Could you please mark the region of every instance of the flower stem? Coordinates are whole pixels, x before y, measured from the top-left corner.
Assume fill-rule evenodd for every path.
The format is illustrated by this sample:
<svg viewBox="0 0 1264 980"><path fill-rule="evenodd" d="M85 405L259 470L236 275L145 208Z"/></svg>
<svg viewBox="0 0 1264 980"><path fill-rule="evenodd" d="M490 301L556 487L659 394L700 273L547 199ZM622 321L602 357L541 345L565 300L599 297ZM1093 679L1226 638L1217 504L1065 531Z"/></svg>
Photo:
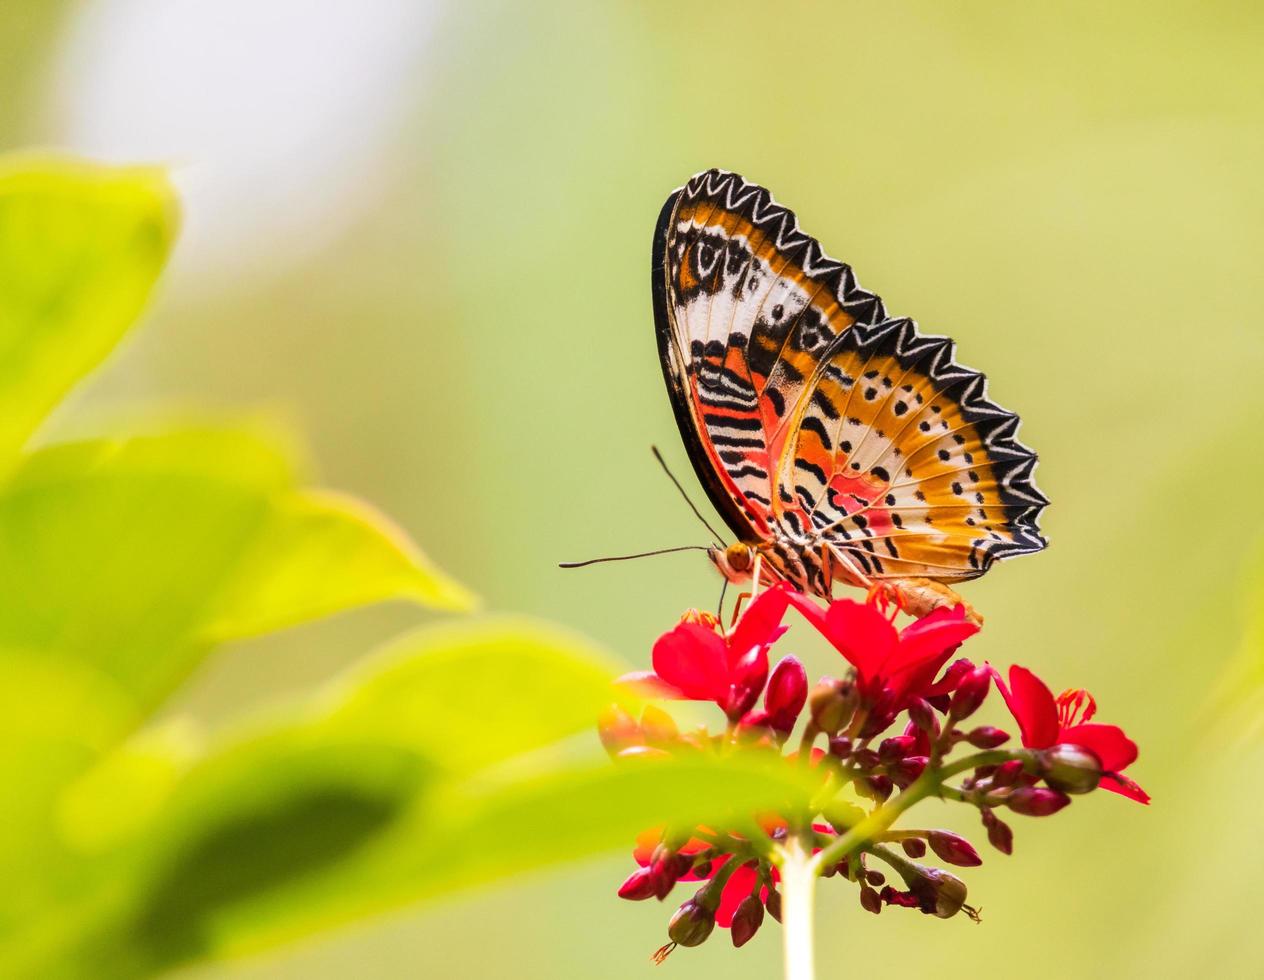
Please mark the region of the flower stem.
<svg viewBox="0 0 1264 980"><path fill-rule="evenodd" d="M812 863L810 853L797 837L791 836L787 841L783 850L780 866L782 905L782 922L785 980L814 980L814 938L813 934L814 904L817 869Z"/></svg>
<svg viewBox="0 0 1264 980"><path fill-rule="evenodd" d="M821 851L811 860L813 873L838 862L866 845L888 829L903 812L925 797L942 793L944 780L978 766L998 764L1016 756L1008 750L992 750L977 753L937 769L928 769L909 787L889 802L873 811L868 817Z"/></svg>

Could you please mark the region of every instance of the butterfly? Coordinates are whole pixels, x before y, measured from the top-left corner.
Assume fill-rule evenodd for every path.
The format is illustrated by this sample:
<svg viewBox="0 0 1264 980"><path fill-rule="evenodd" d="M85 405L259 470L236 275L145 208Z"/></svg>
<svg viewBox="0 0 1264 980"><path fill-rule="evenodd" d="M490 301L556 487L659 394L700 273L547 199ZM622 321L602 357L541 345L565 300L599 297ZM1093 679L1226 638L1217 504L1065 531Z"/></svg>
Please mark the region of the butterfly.
<svg viewBox="0 0 1264 980"><path fill-rule="evenodd" d="M956 362L952 339L921 333L913 319L888 316L881 298L859 287L850 266L826 256L817 240L801 231L794 213L774 201L769 191L733 173L714 169L696 175L666 200L657 223L652 252L653 307L662 368L680 432L697 476L738 541L727 548L708 548L711 559L728 581L786 581L804 592L831 598L834 581L887 591L915 616L961 600L949 584L981 576L999 559L1040 551L1047 543L1036 523L1048 501L1033 482L1037 455L1016 439L1020 418L988 399L985 376Z"/></svg>

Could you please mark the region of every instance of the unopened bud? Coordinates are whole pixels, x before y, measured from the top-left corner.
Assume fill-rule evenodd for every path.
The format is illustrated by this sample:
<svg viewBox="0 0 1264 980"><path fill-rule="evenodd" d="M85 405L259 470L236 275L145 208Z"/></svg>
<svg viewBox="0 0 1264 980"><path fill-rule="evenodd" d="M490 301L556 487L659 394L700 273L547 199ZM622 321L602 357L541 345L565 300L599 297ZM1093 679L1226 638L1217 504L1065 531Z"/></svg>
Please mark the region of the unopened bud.
<svg viewBox="0 0 1264 980"><path fill-rule="evenodd" d="M836 736L829 739L829 753L845 761L851 754L853 746L852 739L846 736Z"/></svg>
<svg viewBox="0 0 1264 980"><path fill-rule="evenodd" d="M932 830L927 839L930 847L941 859L951 864L964 867L971 867L980 865L982 861L974 847L964 838L951 832L940 830Z"/></svg>
<svg viewBox="0 0 1264 980"><path fill-rule="evenodd" d="M765 899L765 907L771 917L778 922L782 922L782 902L780 893L774 888L769 885Z"/></svg>
<svg viewBox="0 0 1264 980"><path fill-rule="evenodd" d="M860 904L865 910L877 915L881 912L882 902L878 892L866 885L860 889Z"/></svg>
<svg viewBox="0 0 1264 980"><path fill-rule="evenodd" d="M890 775L895 784L905 789L921 776L929 761L927 756L907 756L890 769Z"/></svg>
<svg viewBox="0 0 1264 980"><path fill-rule="evenodd" d="M728 702L724 707L727 715L732 719L740 717L748 712L755 705L760 693L764 688L768 673L768 664L766 651L761 646L756 646L739 658L732 671L733 681L730 688Z"/></svg>
<svg viewBox="0 0 1264 980"><path fill-rule="evenodd" d="M925 699L917 698L908 707L909 718L917 728L929 734L934 735L938 734L939 725L933 708Z"/></svg>
<svg viewBox="0 0 1264 980"><path fill-rule="evenodd" d="M871 769L879 765L879 758L877 752L868 748L853 751L853 758L856 764L863 769Z"/></svg>
<svg viewBox="0 0 1264 980"><path fill-rule="evenodd" d="M958 877L944 870L927 866L914 866L919 873L905 878L911 892L919 898L919 906L923 912L942 918L950 918L959 912L964 905L967 894L966 886Z"/></svg>
<svg viewBox="0 0 1264 980"><path fill-rule="evenodd" d="M636 902L657 896L656 881L651 869L647 867L640 869L627 878L618 891L618 897Z"/></svg>
<svg viewBox="0 0 1264 980"><path fill-rule="evenodd" d="M916 738L911 735L901 735L884 739L880 744L878 750L879 761L888 765L897 762L910 753L916 742Z"/></svg>
<svg viewBox="0 0 1264 980"><path fill-rule="evenodd" d="M641 728L647 744L661 748L667 748L677 741L679 734L679 730L675 722L667 712L653 705L647 705L644 710L641 719Z"/></svg>
<svg viewBox="0 0 1264 980"><path fill-rule="evenodd" d="M881 872L873 870L865 872L865 879L870 886L879 887L885 884L885 875Z"/></svg>
<svg viewBox="0 0 1264 980"><path fill-rule="evenodd" d="M1043 787L1021 786L1016 789L1008 796L1006 803L1011 810L1022 815L1037 817L1048 816L1060 810L1071 802L1069 797L1061 791Z"/></svg>
<svg viewBox="0 0 1264 980"><path fill-rule="evenodd" d="M960 682L952 697L950 711L955 718L960 719L969 717L981 706L988 693L992 678L991 669L985 666L979 666L973 668Z"/></svg>
<svg viewBox="0 0 1264 980"><path fill-rule="evenodd" d="M990 749L998 747L1006 742L1010 737L1008 733L994 726L979 726L970 731L967 736L967 740L973 747L981 749Z"/></svg>
<svg viewBox="0 0 1264 980"><path fill-rule="evenodd" d="M827 734L832 735L839 731L850 721L854 708L854 688L851 682L825 677L820 680L812 690L809 699L809 705L812 718L816 727Z"/></svg>
<svg viewBox="0 0 1264 980"><path fill-rule="evenodd" d="M885 775L880 774L863 777L854 785L857 792L879 803L883 802L890 797L894 788L893 780Z"/></svg>
<svg viewBox="0 0 1264 980"><path fill-rule="evenodd" d="M598 721L598 733L603 745L611 756L630 746L642 744L643 740L642 733L635 719L619 705L613 703L600 714Z"/></svg>
<svg viewBox="0 0 1264 980"><path fill-rule="evenodd" d="M787 656L776 665L769 680L765 700L765 707L768 713L770 726L780 734L786 735L792 730L807 699L807 675L802 663L794 656Z"/></svg>
<svg viewBox="0 0 1264 980"><path fill-rule="evenodd" d="M1022 760L1014 759L998 765L991 775L991 781L993 785L999 787L1012 786L1018 781L1023 772L1024 766Z"/></svg>
<svg viewBox="0 0 1264 980"><path fill-rule="evenodd" d="M1101 777L1101 766L1096 756L1078 746L1069 744L1056 744L1035 754L1039 773L1050 787L1069 794L1083 794L1097 788Z"/></svg>
<svg viewBox="0 0 1264 980"><path fill-rule="evenodd" d="M764 907L757 895L752 893L744 898L739 904L735 912L731 925L731 937L734 947L741 947L753 937L762 924L764 917Z"/></svg>
<svg viewBox="0 0 1264 980"><path fill-rule="evenodd" d="M927 846L925 841L919 838L905 838L900 841L902 849L910 858L919 859L925 855L927 851Z"/></svg>
<svg viewBox="0 0 1264 980"><path fill-rule="evenodd" d="M704 908L693 898L683 904L672 917L668 929L669 938L680 946L691 947L698 946L708 938L715 926L715 913Z"/></svg>
<svg viewBox="0 0 1264 980"><path fill-rule="evenodd" d="M1012 829L1003 821L996 817L994 811L989 808L983 808L982 813L983 822L987 831L989 842L995 849L1007 855L1012 854L1013 844L1013 836Z"/></svg>

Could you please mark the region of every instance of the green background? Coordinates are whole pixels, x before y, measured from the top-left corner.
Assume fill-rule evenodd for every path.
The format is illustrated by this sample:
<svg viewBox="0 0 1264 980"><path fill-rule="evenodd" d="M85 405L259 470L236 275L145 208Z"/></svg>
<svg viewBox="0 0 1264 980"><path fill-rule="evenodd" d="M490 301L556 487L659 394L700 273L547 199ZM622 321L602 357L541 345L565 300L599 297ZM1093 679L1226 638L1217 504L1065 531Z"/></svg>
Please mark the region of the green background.
<svg viewBox="0 0 1264 980"><path fill-rule="evenodd" d="M640 667L652 641L686 606L713 606L719 579L697 554L563 573L556 561L702 541L702 533L648 455L655 442L692 487L656 361L647 277L651 230L663 197L695 171L718 165L764 183L895 312L957 339L961 360L990 374L994 398L1024 416L1023 438L1041 453L1050 551L1000 567L965 593L989 620L972 654L1036 667L1056 687L1084 685L1143 748L1133 774L1155 797L1149 809L1099 793L1052 820L1015 819L1016 851L966 875L984 923L861 912L848 885L824 881L818 915L820 976L966 976L1020 969L1028 977L1259 976L1264 970L1256 916L1264 855L1258 831L1264 751L1220 693L1240 646L1251 561L1261 533L1264 275L1264 13L1252 3L1063 4L583 3L439 5L406 70L378 95L395 106L374 160L339 206L345 219L316 246L260 255L254 275L211 275L183 250L145 327L79 397L57 433L110 427L158 401L273 415L303 435L320 481L374 500L493 609L527 612L577 628ZM737 953L721 937L652 968L670 908L615 899L629 859L618 856L395 915L251 961L188 971L199 978L776 976L780 953L774 927ZM172 708L217 725L284 693L313 687L358 652L419 619L404 607L364 611L228 649L202 669ZM92 7L18 0L0 10L0 143L85 150L59 107L94 80L69 42ZM254 26L276 50L258 98L287 86L290 32L284 20ZM839 666L799 628L785 641L819 673ZM336 152L347 135L331 124L305 151L314 163ZM362 17L399 16L393 4L363 4ZM198 106L167 106L196 131ZM157 74L146 98L169 97Z"/></svg>

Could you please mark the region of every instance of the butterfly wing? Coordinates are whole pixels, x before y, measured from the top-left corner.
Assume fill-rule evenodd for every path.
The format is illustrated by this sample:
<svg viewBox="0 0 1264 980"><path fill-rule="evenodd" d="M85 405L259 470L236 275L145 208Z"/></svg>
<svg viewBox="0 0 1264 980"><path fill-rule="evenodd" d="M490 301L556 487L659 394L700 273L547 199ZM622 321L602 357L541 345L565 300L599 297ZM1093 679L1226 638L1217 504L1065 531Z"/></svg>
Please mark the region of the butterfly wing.
<svg viewBox="0 0 1264 980"><path fill-rule="evenodd" d="M1032 481L1037 455L1015 439L1019 418L987 399L985 376L956 363L951 339L920 334L912 320L900 318L850 329L833 341L793 419L794 435L787 443L778 465L779 518L794 534L815 537L842 552L872 578L926 577L941 580L969 579L984 573L995 559L1042 550L1046 545L1036 522L1047 501Z"/></svg>
<svg viewBox="0 0 1264 980"><path fill-rule="evenodd" d="M880 321L884 315L880 299L858 287L849 266L825 257L817 241L801 232L793 213L773 201L768 191L734 174L713 169L696 176L668 198L659 217L652 258L652 293L662 366L678 424L697 474L713 503L739 539L749 541L772 537L775 467L793 430L790 423L826 350L854 324Z"/></svg>

